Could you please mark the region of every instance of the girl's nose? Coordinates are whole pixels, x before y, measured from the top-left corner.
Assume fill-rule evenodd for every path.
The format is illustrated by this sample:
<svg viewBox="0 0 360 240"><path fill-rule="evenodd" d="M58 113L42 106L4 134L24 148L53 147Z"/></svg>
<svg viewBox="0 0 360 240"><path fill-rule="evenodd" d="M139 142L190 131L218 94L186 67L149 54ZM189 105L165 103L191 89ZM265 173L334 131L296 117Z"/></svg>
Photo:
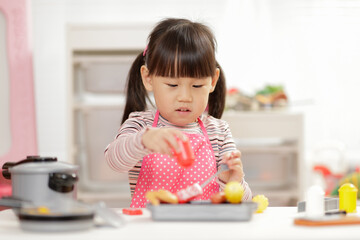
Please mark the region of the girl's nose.
<svg viewBox="0 0 360 240"><path fill-rule="evenodd" d="M190 102L192 101L192 97L191 92L190 90L184 87L182 88L181 88L178 94L178 101L186 102Z"/></svg>

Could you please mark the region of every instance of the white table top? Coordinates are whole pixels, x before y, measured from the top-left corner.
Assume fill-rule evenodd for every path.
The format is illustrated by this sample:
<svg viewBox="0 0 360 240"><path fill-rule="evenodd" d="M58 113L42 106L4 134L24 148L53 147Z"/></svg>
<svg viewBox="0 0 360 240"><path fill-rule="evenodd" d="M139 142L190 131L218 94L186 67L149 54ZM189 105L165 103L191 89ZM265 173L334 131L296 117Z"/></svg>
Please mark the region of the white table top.
<svg viewBox="0 0 360 240"><path fill-rule="evenodd" d="M194 239L198 240L225 239L360 239L360 225L355 225L323 227L313 227L297 226L293 224L294 218L297 215L295 207L269 207L263 214L254 214L253 218L248 222L156 222L152 220L149 212L145 209L143 215L139 216L131 216L123 215L126 223L123 227L119 228L101 227L95 227L89 230L76 232L54 233L41 233L27 232L20 229L18 221L12 210L7 210L0 212L0 233L1 239L10 239L14 240L21 239L33 240L50 239L48 238L66 240L71 239L82 240L99 239L103 240L114 239L118 240L125 239L180 239ZM122 211L117 209L119 213Z"/></svg>

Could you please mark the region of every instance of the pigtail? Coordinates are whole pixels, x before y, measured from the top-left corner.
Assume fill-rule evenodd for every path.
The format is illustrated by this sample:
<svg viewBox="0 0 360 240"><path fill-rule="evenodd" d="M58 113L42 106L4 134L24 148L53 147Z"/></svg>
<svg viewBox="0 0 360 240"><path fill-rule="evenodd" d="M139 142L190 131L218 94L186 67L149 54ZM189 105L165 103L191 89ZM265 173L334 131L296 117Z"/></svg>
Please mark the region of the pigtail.
<svg viewBox="0 0 360 240"><path fill-rule="evenodd" d="M127 79L126 90L127 94L126 98L126 102L123 115L122 122L123 124L128 118L130 113L136 111L142 111L146 110L146 99L149 98L146 90L142 82L140 70L141 66L145 64L144 59L143 53L140 53L135 60L132 65L129 72Z"/></svg>
<svg viewBox="0 0 360 240"><path fill-rule="evenodd" d="M216 62L217 66L220 70L220 75L214 91L210 93L208 103L209 108L208 111L209 115L210 115L216 118L220 119L223 113L225 107L226 89L226 81L224 73L220 65Z"/></svg>

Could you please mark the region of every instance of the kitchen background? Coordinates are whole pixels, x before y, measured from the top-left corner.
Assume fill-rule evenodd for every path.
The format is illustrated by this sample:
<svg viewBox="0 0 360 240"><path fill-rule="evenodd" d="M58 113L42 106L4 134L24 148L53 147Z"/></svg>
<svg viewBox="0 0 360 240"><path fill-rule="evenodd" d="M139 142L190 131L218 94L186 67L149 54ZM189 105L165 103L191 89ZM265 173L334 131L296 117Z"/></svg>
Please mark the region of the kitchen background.
<svg viewBox="0 0 360 240"><path fill-rule="evenodd" d="M236 88L246 95L251 96L268 84L283 86L288 98L288 106L284 109L229 114L224 117L230 121L241 151L248 152L244 157L244 166L248 160L248 178L254 177L254 184L260 191L281 192L273 197L273 205L286 205L300 199L309 181L310 167L322 157L328 162L341 162L341 166L335 170L348 166L355 169L360 163L360 116L357 97L360 84L360 0L354 0L206 0L175 0L171 1L159 0L30 0L28 4L30 38L33 56L37 148L39 155L56 156L61 160L82 165L82 174L79 197L85 200L105 199L115 206L127 204L129 198L127 176L111 172L101 158L101 152L114 136L120 123L123 99L122 84L117 85L114 81L125 81L127 68L134 56L146 46L146 37L154 24L165 17L183 17L206 23L213 29L218 41L217 57L226 74L228 87ZM10 148L9 141L12 133L8 131L10 122L3 119L1 123L0 154L4 154ZM260 179L261 171L253 172L257 168L270 171L262 181L256 181L256 173ZM6 21L4 15L0 14L0 31L5 32ZM280 180L291 183L286 187L278 185ZM3 103L1 115L10 111ZM326 149L330 154L320 155L318 151ZM0 90L9 88L5 80ZM296 188L296 194L287 194L292 188ZM2 103L6 102L4 90ZM274 180L274 184L269 186L269 180Z"/></svg>

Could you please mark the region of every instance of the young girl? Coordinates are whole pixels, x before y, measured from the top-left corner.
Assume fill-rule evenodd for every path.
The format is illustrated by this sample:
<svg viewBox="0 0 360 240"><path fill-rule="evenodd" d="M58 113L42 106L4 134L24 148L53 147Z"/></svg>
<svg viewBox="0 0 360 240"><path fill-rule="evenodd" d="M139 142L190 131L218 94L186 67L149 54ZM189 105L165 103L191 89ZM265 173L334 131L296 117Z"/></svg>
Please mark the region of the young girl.
<svg viewBox="0 0 360 240"><path fill-rule="evenodd" d="M165 19L158 24L151 33L148 39L148 44L143 53L139 54L131 67L127 81L127 96L122 125L115 139L107 148L105 152L106 161L115 170L121 172L128 172L132 198L131 207L144 207L146 203L145 195L147 191L165 189L173 193L195 183L201 184L216 172L220 164L228 164L229 170L221 174L203 189L203 195L196 198L198 200L209 199L211 195L223 189L225 184L230 181L239 181L245 189L243 200L251 199L252 195L247 183L245 182L240 152L236 148L228 124L224 121L219 119L224 111L226 89L224 76L215 58L215 39L209 28L202 24L183 19ZM195 163L189 168L181 167L173 157L173 151L178 151L179 147L177 139L189 141L195 154ZM156 105L156 110L147 109L148 92L152 92Z"/></svg>

